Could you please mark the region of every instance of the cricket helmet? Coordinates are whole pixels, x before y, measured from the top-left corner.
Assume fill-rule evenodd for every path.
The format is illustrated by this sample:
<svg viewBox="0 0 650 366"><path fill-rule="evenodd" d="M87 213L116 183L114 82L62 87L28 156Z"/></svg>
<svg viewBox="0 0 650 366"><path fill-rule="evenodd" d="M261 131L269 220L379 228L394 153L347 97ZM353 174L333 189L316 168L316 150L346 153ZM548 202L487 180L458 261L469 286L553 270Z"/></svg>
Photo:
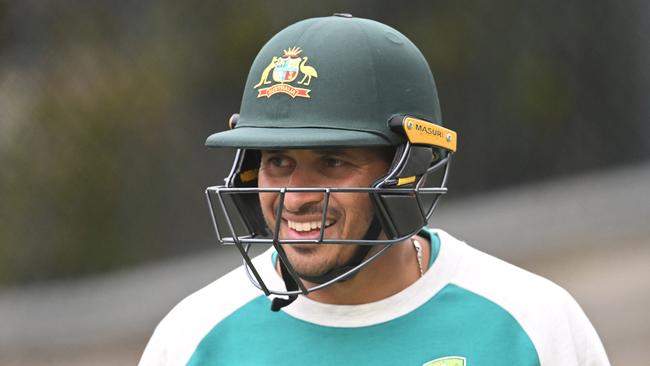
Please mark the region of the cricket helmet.
<svg viewBox="0 0 650 366"><path fill-rule="evenodd" d="M308 293L348 278L394 244L414 235L426 225L441 195L447 192L446 183L452 154L456 149L456 133L443 127L435 82L426 60L416 46L400 32L382 23L343 14L304 20L283 29L265 44L253 62L245 85L240 112L231 116L229 130L213 134L206 141L207 147L237 147L235 161L224 185L207 188L206 193L218 238L223 244L234 244L241 251L250 280L267 294L294 296ZM370 187L345 188L335 187L257 187L257 172L260 162L260 149L321 149L391 146L395 152L390 169ZM312 240L285 240L278 237L279 225L269 229L262 215L258 195L263 192L276 192L281 202L276 217L281 217L284 195L289 192L322 191L325 200L319 239ZM323 235L329 197L340 192L355 192L368 195L373 204L375 217L364 239L325 239ZM308 288L292 268L281 245L293 243L358 244L360 248L352 262L318 278L307 278L314 286ZM255 244L272 244L276 249L287 288L278 290L268 288L253 265L247 251ZM368 256L371 245L383 245L382 249ZM433 187L428 179L435 174L439 177ZM379 239L379 232L385 233L385 239Z"/></svg>

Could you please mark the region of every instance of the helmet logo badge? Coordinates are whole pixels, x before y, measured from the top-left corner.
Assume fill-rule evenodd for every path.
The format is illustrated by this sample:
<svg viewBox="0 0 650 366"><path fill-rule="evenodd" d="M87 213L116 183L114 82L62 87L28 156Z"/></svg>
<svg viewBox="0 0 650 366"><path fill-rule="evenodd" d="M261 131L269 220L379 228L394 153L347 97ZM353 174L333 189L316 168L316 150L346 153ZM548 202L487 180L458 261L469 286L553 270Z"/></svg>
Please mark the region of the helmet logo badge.
<svg viewBox="0 0 650 366"><path fill-rule="evenodd" d="M297 97L312 98L309 94L311 90L304 87L309 85L313 78L317 78L318 74L316 70L313 66L306 65L308 57L304 56L300 57L302 50L298 47L292 47L283 51L283 55L279 57L274 56L269 64L263 71L259 82L253 88L259 88L257 98L264 97L268 98L278 93L285 93L293 98ZM290 84L296 80L301 73L303 77L295 84L303 86L297 87ZM268 79L270 78L277 83L268 87L260 88L258 87L273 83Z"/></svg>

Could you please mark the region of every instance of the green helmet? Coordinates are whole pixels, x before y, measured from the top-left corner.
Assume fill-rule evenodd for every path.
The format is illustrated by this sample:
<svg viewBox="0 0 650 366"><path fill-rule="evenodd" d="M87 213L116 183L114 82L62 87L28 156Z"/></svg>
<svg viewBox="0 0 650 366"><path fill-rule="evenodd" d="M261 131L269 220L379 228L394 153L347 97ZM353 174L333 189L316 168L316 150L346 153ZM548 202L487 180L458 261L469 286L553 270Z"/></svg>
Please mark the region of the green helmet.
<svg viewBox="0 0 650 366"><path fill-rule="evenodd" d="M238 120L234 129L209 136L206 145L215 147L258 148L306 148L397 145L404 142L404 136L391 130L388 122L394 115L408 115L440 124L441 116L435 83L425 58L410 40L394 29L372 20L343 16L332 16L304 20L286 28L269 40L254 60L247 79Z"/></svg>
<svg viewBox="0 0 650 366"><path fill-rule="evenodd" d="M447 192L445 187L451 154L456 148L456 133L441 126L441 115L435 83L425 58L411 41L395 29L371 20L351 17L348 13L304 20L283 29L266 43L253 62L245 86L240 112L231 117L229 130L209 136L205 145L212 147L233 147L238 149L233 167L224 186L209 187L206 191L219 241L239 247L253 283L268 294L287 295L305 294L349 277L393 244L417 233L427 222L440 196ZM258 202L257 173L261 149L362 147L394 146L395 156L390 168L372 187L344 188L298 188L276 187L280 195L293 190L319 190L324 192L326 203L330 194L336 192L361 192L369 194L375 209L375 219L363 240L333 240L323 239L306 241L282 240L277 235L278 228L267 228ZM296 242L360 244L364 248L352 263L323 277L309 280L320 285L307 289L291 268L280 245ZM284 267L297 283L297 288L278 291L267 288L247 256L250 246L258 243L274 244ZM443 173L436 187L427 186L427 177L438 170ZM384 245L384 249L367 259L365 255L372 244ZM216 220L215 211L223 213L224 220ZM379 232L384 232L388 239L378 240ZM274 191L265 187L264 192Z"/></svg>

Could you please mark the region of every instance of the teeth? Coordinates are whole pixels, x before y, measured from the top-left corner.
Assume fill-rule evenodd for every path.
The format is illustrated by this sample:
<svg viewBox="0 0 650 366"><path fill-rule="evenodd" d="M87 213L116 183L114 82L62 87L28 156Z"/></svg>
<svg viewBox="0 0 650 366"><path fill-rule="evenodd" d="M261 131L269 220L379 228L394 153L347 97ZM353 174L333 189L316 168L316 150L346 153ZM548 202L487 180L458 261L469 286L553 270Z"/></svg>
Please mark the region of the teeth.
<svg viewBox="0 0 650 366"><path fill-rule="evenodd" d="M319 229L321 228L321 221L301 222L287 220L289 228L290 228L297 231L309 231ZM327 226L331 225L331 220L326 220L325 224L327 228Z"/></svg>

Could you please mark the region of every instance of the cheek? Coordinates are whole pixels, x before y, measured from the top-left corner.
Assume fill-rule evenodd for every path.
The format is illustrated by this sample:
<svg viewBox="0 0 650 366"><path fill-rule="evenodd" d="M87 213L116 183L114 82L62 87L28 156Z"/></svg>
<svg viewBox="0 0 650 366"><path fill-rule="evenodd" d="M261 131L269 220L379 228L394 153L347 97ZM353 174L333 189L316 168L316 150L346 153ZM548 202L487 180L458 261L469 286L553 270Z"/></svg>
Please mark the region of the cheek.
<svg viewBox="0 0 650 366"><path fill-rule="evenodd" d="M266 176L265 171L263 168L259 168L258 171L258 177L257 186L261 188L268 187L268 180Z"/></svg>
<svg viewBox="0 0 650 366"><path fill-rule="evenodd" d="M264 218L269 223L273 216L273 206L274 202L278 195L275 193L261 192L263 193L258 193L258 197ZM260 169L260 173L258 177L258 187L261 188L269 187L269 183L267 178Z"/></svg>
<svg viewBox="0 0 650 366"><path fill-rule="evenodd" d="M259 200L263 215L268 218L272 217L273 208L274 202L277 196L277 194L273 193L269 193L261 192L263 193L259 193Z"/></svg>
<svg viewBox="0 0 650 366"><path fill-rule="evenodd" d="M374 208L367 193L349 193L344 196L338 197L337 201L338 205L336 206L345 208L346 225L348 226L348 230L365 230L367 225L369 225L374 213Z"/></svg>

